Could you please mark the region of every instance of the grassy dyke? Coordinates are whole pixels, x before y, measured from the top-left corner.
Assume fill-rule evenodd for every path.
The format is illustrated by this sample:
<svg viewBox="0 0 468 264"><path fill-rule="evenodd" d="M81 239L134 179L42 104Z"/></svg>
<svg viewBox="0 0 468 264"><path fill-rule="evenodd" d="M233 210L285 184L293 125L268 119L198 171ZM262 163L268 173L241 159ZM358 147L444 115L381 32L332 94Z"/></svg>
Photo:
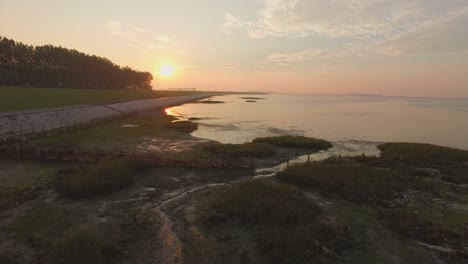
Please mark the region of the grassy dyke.
<svg viewBox="0 0 468 264"><path fill-rule="evenodd" d="M259 158L272 156L276 154L276 148L270 144L266 143L254 143L232 144L208 143L201 145L201 150L214 156L231 157L252 157Z"/></svg>
<svg viewBox="0 0 468 264"><path fill-rule="evenodd" d="M136 161L110 160L102 160L95 164L76 167L65 171L58 175L56 183L56 190L66 196L73 198L89 198L113 192L124 188L130 185L134 182L134 175L146 165Z"/></svg>
<svg viewBox="0 0 468 264"><path fill-rule="evenodd" d="M257 180L232 186L219 196L214 198L206 207L199 216L200 221L210 229L218 225L240 223L255 230L255 239L261 253L277 263L329 263L336 259L344 248L348 247L350 238L347 227L336 222L324 216L320 207L298 190L285 184L262 180Z"/></svg>
<svg viewBox="0 0 468 264"><path fill-rule="evenodd" d="M258 138L253 140L254 143L268 143L275 146L285 148L298 148L307 149L320 150L324 150L328 149L332 147L331 143L325 140L300 136L278 136L276 137L272 137Z"/></svg>
<svg viewBox="0 0 468 264"><path fill-rule="evenodd" d="M131 91L125 90L93 89L66 89L44 88L32 88L10 87L0 87L0 111L14 111L72 106L86 104L106 104L125 101L147 99L186 95L197 94L200 92L170 91Z"/></svg>

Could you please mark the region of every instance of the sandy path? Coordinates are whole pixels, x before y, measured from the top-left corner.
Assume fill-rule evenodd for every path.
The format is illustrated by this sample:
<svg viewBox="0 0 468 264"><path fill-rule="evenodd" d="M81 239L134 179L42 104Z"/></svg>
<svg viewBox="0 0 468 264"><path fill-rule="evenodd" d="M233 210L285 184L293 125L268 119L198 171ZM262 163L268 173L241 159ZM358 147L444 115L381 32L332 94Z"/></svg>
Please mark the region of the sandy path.
<svg viewBox="0 0 468 264"><path fill-rule="evenodd" d="M198 100L212 96L214 94L205 94L201 95L193 95L141 100L132 101L103 105L86 105L70 107L38 110L0 113L0 140L10 138L14 138L23 135L49 131L58 128L88 123L88 122L98 120L115 117L121 115L138 111L142 111L181 104Z"/></svg>

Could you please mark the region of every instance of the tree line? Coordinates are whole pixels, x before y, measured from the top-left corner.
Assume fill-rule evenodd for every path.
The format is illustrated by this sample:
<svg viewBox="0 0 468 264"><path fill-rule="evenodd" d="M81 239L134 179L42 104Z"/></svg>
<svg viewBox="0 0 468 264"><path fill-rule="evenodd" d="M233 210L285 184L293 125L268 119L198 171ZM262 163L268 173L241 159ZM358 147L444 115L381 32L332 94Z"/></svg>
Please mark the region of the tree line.
<svg viewBox="0 0 468 264"><path fill-rule="evenodd" d="M71 49L49 45L39 46L28 45L0 36L0 86L48 87L53 88L75 88L150 90L153 77L149 72L143 72L134 70L127 66L122 68L106 58L87 54Z"/></svg>

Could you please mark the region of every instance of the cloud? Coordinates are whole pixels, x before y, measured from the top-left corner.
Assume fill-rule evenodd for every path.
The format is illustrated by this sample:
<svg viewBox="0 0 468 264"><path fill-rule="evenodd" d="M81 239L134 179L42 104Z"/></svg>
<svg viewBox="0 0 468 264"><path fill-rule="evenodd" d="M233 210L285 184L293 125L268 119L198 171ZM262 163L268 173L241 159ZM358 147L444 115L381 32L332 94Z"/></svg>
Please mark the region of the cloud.
<svg viewBox="0 0 468 264"><path fill-rule="evenodd" d="M171 43L173 41L170 37L163 35L158 36L154 37L155 40L162 43Z"/></svg>
<svg viewBox="0 0 468 264"><path fill-rule="evenodd" d="M305 61L317 59L332 58L348 56L352 54L352 49L337 48L333 49L309 49L296 52L288 53L274 53L267 56L266 61L280 63Z"/></svg>
<svg viewBox="0 0 468 264"><path fill-rule="evenodd" d="M448 0L444 1L424 0L345 0L326 1L322 0L264 0L265 7L259 14L259 18L255 21L247 21L229 14L225 14L225 22L221 27L227 34L234 29L245 29L251 38L263 38L271 36L284 37L303 37L311 35L333 40L339 38L339 46L331 48L312 48L291 52L278 52L267 55L264 62L277 63L288 63L360 55L374 55L397 56L412 53L437 52L453 52L463 50L468 50L468 32L465 25L468 25L468 0Z"/></svg>
<svg viewBox="0 0 468 264"><path fill-rule="evenodd" d="M139 33L144 33L145 31L145 30L139 27L135 27L135 31Z"/></svg>
<svg viewBox="0 0 468 264"><path fill-rule="evenodd" d="M121 25L120 22L114 21L107 21L105 24L106 27L112 30L119 30L121 29Z"/></svg>
<svg viewBox="0 0 468 264"><path fill-rule="evenodd" d="M462 0L332 0L263 0L264 8L260 11L257 20L247 20L229 13L224 14L224 23L220 26L224 32L229 33L235 29L245 29L251 38L262 38L270 36L280 36L299 37L311 35L327 36L335 38L340 37L357 37L372 38L378 36L386 36L397 35L414 30L423 25L451 15L455 12L468 6L468 1Z"/></svg>
<svg viewBox="0 0 468 264"><path fill-rule="evenodd" d="M124 35L123 31L122 33L122 28L120 22L114 21L108 21L105 23L105 27L109 29L111 33L111 34L118 35Z"/></svg>

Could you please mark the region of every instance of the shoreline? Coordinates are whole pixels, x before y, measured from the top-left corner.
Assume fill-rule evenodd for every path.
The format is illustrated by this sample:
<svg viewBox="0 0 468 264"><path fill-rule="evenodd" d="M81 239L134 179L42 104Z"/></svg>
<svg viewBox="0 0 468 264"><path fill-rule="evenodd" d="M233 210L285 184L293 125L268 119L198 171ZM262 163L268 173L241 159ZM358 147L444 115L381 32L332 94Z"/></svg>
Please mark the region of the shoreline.
<svg viewBox="0 0 468 264"><path fill-rule="evenodd" d="M180 96L130 101L103 105L87 105L37 110L22 111L1 113L0 118L1 127L0 128L0 141L4 141L21 138L27 135L34 135L37 133L45 133L56 129L60 129L80 125L84 125L101 121L116 119L126 115L158 108L170 107L208 98L215 94L211 94Z"/></svg>

